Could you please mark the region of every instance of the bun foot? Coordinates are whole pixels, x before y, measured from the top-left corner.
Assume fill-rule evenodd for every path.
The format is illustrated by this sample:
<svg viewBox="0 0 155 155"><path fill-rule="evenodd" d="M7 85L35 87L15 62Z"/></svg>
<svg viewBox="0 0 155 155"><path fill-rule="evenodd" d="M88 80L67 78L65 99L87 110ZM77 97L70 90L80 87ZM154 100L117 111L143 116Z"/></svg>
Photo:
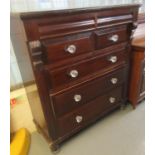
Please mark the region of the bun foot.
<svg viewBox="0 0 155 155"><path fill-rule="evenodd" d="M58 144L54 144L54 143L50 145L50 148L53 153L56 153L60 151L60 145Z"/></svg>

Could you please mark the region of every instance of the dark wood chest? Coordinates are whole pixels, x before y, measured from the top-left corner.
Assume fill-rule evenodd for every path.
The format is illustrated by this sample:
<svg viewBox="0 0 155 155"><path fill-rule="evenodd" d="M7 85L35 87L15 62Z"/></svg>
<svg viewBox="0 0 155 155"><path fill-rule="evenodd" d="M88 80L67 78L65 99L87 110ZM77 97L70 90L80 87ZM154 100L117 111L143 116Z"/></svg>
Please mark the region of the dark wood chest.
<svg viewBox="0 0 155 155"><path fill-rule="evenodd" d="M134 37L132 41L132 45L131 60L130 80L129 87L129 100L133 106L133 108L136 108L136 105L145 98L145 32L145 23L140 23L134 34Z"/></svg>
<svg viewBox="0 0 155 155"><path fill-rule="evenodd" d="M39 118L34 115L34 120L36 124L50 141L53 149L59 144L72 135L76 133L98 119L124 104L127 100L128 75L130 64L130 54L132 30L136 28L137 22L137 17L139 5L135 4L133 5L119 6L104 8L95 8L79 9L55 11L31 13L20 14L23 21L27 37L27 43L34 73L41 101L41 109L32 108L32 113L39 113L42 109L44 116L44 123L42 124Z"/></svg>

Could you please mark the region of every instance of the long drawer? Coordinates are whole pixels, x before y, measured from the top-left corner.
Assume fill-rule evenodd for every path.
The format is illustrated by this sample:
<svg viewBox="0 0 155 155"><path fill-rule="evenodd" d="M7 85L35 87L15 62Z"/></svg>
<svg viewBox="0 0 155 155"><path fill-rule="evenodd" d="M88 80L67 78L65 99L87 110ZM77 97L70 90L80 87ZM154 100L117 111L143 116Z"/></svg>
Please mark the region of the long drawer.
<svg viewBox="0 0 155 155"><path fill-rule="evenodd" d="M122 68L117 70L111 73L107 74L88 83L80 85L80 86L72 88L67 91L66 92L55 95L51 95L51 100L53 100L54 107L55 111L55 114L59 117L64 114L69 112L81 106L82 106L98 96L102 94L108 90L112 88L114 88L125 82L127 69L128 68L124 67Z"/></svg>
<svg viewBox="0 0 155 155"><path fill-rule="evenodd" d="M67 86L70 86L78 82L79 82L85 78L88 78L88 76L92 76L98 72L102 70L108 69L119 65L125 63L128 58L128 54L126 50L124 49L125 50L120 50L109 52L103 54L88 60L82 61L78 63L70 65L56 69L53 70L47 67L46 69L48 80L49 78L49 85L51 82L51 88L54 88L67 84Z"/></svg>
<svg viewBox="0 0 155 155"><path fill-rule="evenodd" d="M80 128L93 120L95 120L99 116L106 113L114 108L115 108L120 105L123 99L122 95L123 91L123 86L120 86L115 89L104 94L91 101L80 108L77 109L73 111L58 119L58 130L59 136L63 136L68 133L78 128Z"/></svg>

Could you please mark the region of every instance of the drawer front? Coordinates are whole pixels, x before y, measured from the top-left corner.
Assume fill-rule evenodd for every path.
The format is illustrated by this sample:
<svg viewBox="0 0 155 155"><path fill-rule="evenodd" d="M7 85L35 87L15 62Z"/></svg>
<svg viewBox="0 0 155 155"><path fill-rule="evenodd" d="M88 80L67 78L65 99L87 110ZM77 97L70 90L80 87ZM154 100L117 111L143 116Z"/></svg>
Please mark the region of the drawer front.
<svg viewBox="0 0 155 155"><path fill-rule="evenodd" d="M91 62L89 61L85 62L79 64L76 64L62 68L54 70L55 71L49 70L47 70L47 74L49 78L48 78L50 81L52 88L56 88L64 85L71 86L76 83L80 80L88 75L90 75L92 71L91 66Z"/></svg>
<svg viewBox="0 0 155 155"><path fill-rule="evenodd" d="M85 62L81 62L77 64L72 65L54 70L47 69L47 72L50 80L52 84L52 87L55 88L62 85L67 84L67 86L71 86L76 83L79 82L85 78L89 76L89 77L94 75L98 72L106 69L106 70L110 68L111 67L117 66L123 63L127 60L127 51L125 50L120 50L122 51L117 51L109 53L110 52L102 54L102 56L98 56L98 57L86 60Z"/></svg>
<svg viewBox="0 0 155 155"><path fill-rule="evenodd" d="M126 24L125 26L115 27L108 29L106 29L102 30L102 29L95 32L96 36L96 48L98 49L105 48L105 47L113 45L121 42L129 40L128 39L127 28Z"/></svg>
<svg viewBox="0 0 155 155"><path fill-rule="evenodd" d="M43 48L43 50L45 54L45 59L46 63L58 62L56 61L64 59L72 58L78 55L86 52L90 52L94 50L94 46L93 39L91 36L92 33L85 33L83 34L78 34L73 36L69 36L55 39L44 41L42 42Z"/></svg>
<svg viewBox="0 0 155 155"><path fill-rule="evenodd" d="M64 93L53 96L52 97L53 102L55 111L55 114L59 117L64 114L69 112L81 106L99 96L108 90L115 87L120 85L121 84L125 81L126 77L127 68L125 67L108 74L107 74L102 77L96 79L90 82L72 89Z"/></svg>
<svg viewBox="0 0 155 155"><path fill-rule="evenodd" d="M70 132L75 129L80 128L83 126L99 117L101 115L107 112L120 105L122 100L122 93L123 91L122 86L121 86L114 89L103 95L98 97L87 104L86 104L80 108L70 113L69 113L63 117L58 119L58 128L59 136L62 136Z"/></svg>
<svg viewBox="0 0 155 155"><path fill-rule="evenodd" d="M121 50L119 51L120 50L112 52L104 53L104 54L99 56L93 61L92 62L92 70L95 72L106 69L106 70L114 66L121 65L119 64L125 63L127 62L129 57L128 56L128 52L125 50Z"/></svg>

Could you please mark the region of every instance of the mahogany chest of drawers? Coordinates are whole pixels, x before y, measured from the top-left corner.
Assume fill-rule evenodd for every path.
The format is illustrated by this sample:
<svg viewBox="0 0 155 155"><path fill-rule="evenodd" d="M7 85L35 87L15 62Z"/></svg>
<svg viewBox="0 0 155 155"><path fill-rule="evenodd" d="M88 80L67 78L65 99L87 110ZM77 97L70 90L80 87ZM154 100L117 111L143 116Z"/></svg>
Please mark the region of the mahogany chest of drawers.
<svg viewBox="0 0 155 155"><path fill-rule="evenodd" d="M144 35L145 29L145 23L140 23L137 28L134 34L132 42L131 62L130 80L129 91L129 95L128 95L129 100L133 106L133 108L136 108L136 105L145 98L145 33Z"/></svg>
<svg viewBox="0 0 155 155"><path fill-rule="evenodd" d="M21 14L21 18L23 21L27 38L27 43L34 73L41 101L42 109L32 108L32 112L34 116L34 121L40 130L48 139L53 150L57 148L59 144L71 136L98 119L124 104L127 100L128 73L130 65L130 54L132 30L136 28L137 22L137 17L139 5L137 4L133 4L131 5L127 5L102 8L100 7L94 8L53 11L25 13ZM35 113L41 113L43 110L44 122L42 123Z"/></svg>

